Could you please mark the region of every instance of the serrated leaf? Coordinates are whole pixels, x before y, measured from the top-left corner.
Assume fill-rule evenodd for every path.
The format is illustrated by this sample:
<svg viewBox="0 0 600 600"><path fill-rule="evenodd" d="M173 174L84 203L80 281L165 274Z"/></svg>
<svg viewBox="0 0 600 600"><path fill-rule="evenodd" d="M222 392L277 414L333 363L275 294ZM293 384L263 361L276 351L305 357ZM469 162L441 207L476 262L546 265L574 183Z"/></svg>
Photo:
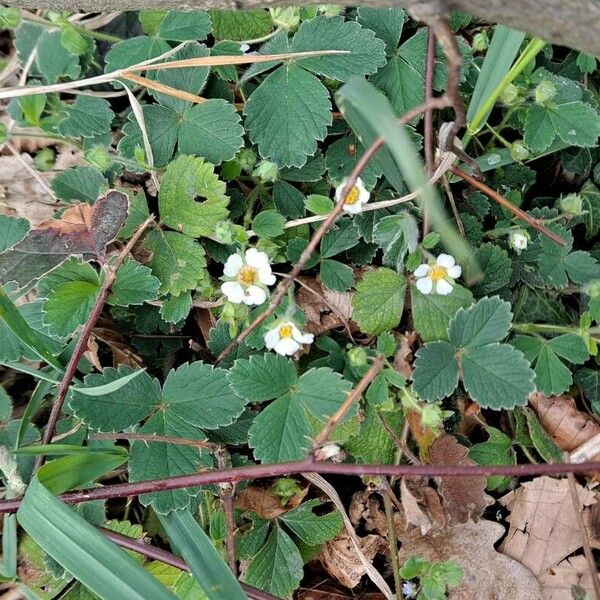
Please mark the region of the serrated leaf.
<svg viewBox="0 0 600 600"><path fill-rule="evenodd" d="M353 312L352 317L363 332L371 334L378 334L396 327L399 323L403 313L406 282L403 276L387 268L382 268L365 273L363 278L356 286L356 292L352 299Z"/></svg>
<svg viewBox="0 0 600 600"><path fill-rule="evenodd" d="M385 43L376 37L373 31L363 28L357 21L346 21L341 17L332 17L320 16L303 22L291 42L291 52L297 52L327 50L344 50L350 53L342 55L326 55L315 57L299 59L296 64L317 74L344 82L354 75L366 75L374 73L377 69L385 64Z"/></svg>
<svg viewBox="0 0 600 600"><path fill-rule="evenodd" d="M329 146L326 153L326 164L329 175L332 180L337 183L341 183L352 171L365 152L365 148L354 134L348 134L338 139ZM381 169L374 161L369 161L361 173L361 177L366 186L370 188L374 186L382 173Z"/></svg>
<svg viewBox="0 0 600 600"><path fill-rule="evenodd" d="M178 296L170 296L164 299L160 308L160 316L164 321L175 324L179 323L187 317L192 308L192 297L190 292L180 293Z"/></svg>
<svg viewBox="0 0 600 600"><path fill-rule="evenodd" d="M470 397L482 407L496 409L508 409L525 405L529 394L535 390L534 378L535 374L521 352L507 344L489 344L483 348L475 346L466 347L460 357L463 384Z"/></svg>
<svg viewBox="0 0 600 600"><path fill-rule="evenodd" d="M591 181L587 181L583 186L579 193L582 200L582 207L585 212L583 216L586 229L586 239L590 239L596 235L600 230L600 190Z"/></svg>
<svg viewBox="0 0 600 600"><path fill-rule="evenodd" d="M60 78L75 79L80 75L81 70L77 56L68 51L61 43L61 31L56 31L44 30L41 34L36 44L37 53L36 51L35 61L38 70L49 84L56 83Z"/></svg>
<svg viewBox="0 0 600 600"><path fill-rule="evenodd" d="M512 314L509 303L504 301L497 297L483 298L467 309L459 309L449 325L449 341L457 348L468 348L472 349L503 340L508 334L512 320Z"/></svg>
<svg viewBox="0 0 600 600"><path fill-rule="evenodd" d="M387 55L391 55L396 50L406 17L406 12L400 8L378 8L362 6L357 9L357 20L363 27L374 31L378 38L385 42Z"/></svg>
<svg viewBox="0 0 600 600"><path fill-rule="evenodd" d="M585 251L575 251L567 255L564 260L564 266L569 277L573 282L579 285L586 284L593 280L600 278L600 265L596 259L589 253Z"/></svg>
<svg viewBox="0 0 600 600"><path fill-rule="evenodd" d="M554 443L551 438L541 424L533 410L526 408L523 409L527 422L530 437L534 446L542 458L547 462L551 462L560 463L564 462L562 452Z"/></svg>
<svg viewBox="0 0 600 600"><path fill-rule="evenodd" d="M290 393L291 402L301 404L306 412L310 412L318 421L324 421L338 409L345 399L352 386L350 382L342 378L340 374L327 367L313 368L306 372L300 377ZM346 418L350 417L356 413L357 406L353 405L346 413Z"/></svg>
<svg viewBox="0 0 600 600"><path fill-rule="evenodd" d="M570 145L586 147L590 147L595 146L600 135L600 120L598 111L588 104L580 101L575 101L557 105L554 110L550 110L549 117L556 133L561 140Z"/></svg>
<svg viewBox="0 0 600 600"><path fill-rule="evenodd" d="M330 258L339 254L355 246L359 240L359 231L351 219L344 219L339 222L337 227L329 229L323 237L320 247L321 256L324 258Z"/></svg>
<svg viewBox="0 0 600 600"><path fill-rule="evenodd" d="M4 388L5 387L0 386L0 421L5 421L10 419L12 412L12 400Z"/></svg>
<svg viewBox="0 0 600 600"><path fill-rule="evenodd" d="M561 362L554 351L547 344L543 344L541 348L535 364L536 379L535 380L537 389L549 395L559 394L567 390L572 385L572 378L570 370Z"/></svg>
<svg viewBox="0 0 600 600"><path fill-rule="evenodd" d="M220 181L214 172L214 166L197 157L183 155L170 163L162 180L159 196L159 209L161 221L168 226L193 237L209 236L213 234L217 223L227 218L229 213L227 207L229 200L225 193L225 183ZM195 199L202 198L205 200L200 202Z"/></svg>
<svg viewBox="0 0 600 600"><path fill-rule="evenodd" d="M524 142L531 152L535 154L540 154L547 150L555 139L556 135L549 113L546 108L538 104L535 104L528 109L524 127Z"/></svg>
<svg viewBox="0 0 600 600"><path fill-rule="evenodd" d="M575 382L580 388L582 390L596 415L600 415L600 369L584 368L578 371L575 375Z"/></svg>
<svg viewBox="0 0 600 600"><path fill-rule="evenodd" d="M108 181L100 171L94 167L90 166L77 166L72 168L63 170L56 175L51 183L51 188L59 199L71 202L79 200L93 203L108 186Z"/></svg>
<svg viewBox="0 0 600 600"><path fill-rule="evenodd" d="M153 408L158 405L161 400L160 388L156 379L152 378L145 372L136 371L127 365L119 365L117 369L110 367L105 368L101 374L94 374L86 375L82 387L95 387L109 384L134 373L141 373L118 389L101 395L91 396L83 393L78 387L71 387L67 402L71 411L93 429L100 431L121 431L136 424L149 415Z"/></svg>
<svg viewBox="0 0 600 600"><path fill-rule="evenodd" d="M459 373L456 361L454 348L448 342L440 341L438 342L429 342L417 351L413 374L413 390L422 398L429 401L439 400L451 394L456 388L458 384Z"/></svg>
<svg viewBox="0 0 600 600"><path fill-rule="evenodd" d="M373 232L373 241L379 245L383 251L382 261L384 265L394 268L399 271L403 269L406 254L413 252L417 247L419 239L419 229L415 218L407 211L401 211L400 213L382 218L376 225Z"/></svg>
<svg viewBox="0 0 600 600"><path fill-rule="evenodd" d="M556 287L565 287L568 281L564 263L566 256L572 248L573 238L571 233L563 227L555 225L550 225L550 229L559 235L566 242L566 246L560 246L551 240L547 240L545 236L540 237L540 241L541 251L538 256L538 272L546 284Z"/></svg>
<svg viewBox="0 0 600 600"><path fill-rule="evenodd" d="M264 354L262 355L253 355L249 359L237 360L229 373L228 378L229 383L236 394L248 402L263 402L285 394L295 384L297 379L295 367L292 361L276 354Z"/></svg>
<svg viewBox="0 0 600 600"><path fill-rule="evenodd" d="M253 231L260 237L276 237L282 234L284 230L285 217L277 211L273 210L267 210L261 212L256 215L252 222Z"/></svg>
<svg viewBox="0 0 600 600"><path fill-rule="evenodd" d="M301 218L305 213L305 203L307 200L302 192L295 187L285 181L277 180L273 187L273 201L279 212L289 219Z"/></svg>
<svg viewBox="0 0 600 600"><path fill-rule="evenodd" d="M7 215L0 215L0 253L15 245L23 239L29 230L29 222L23 218L11 217Z"/></svg>
<svg viewBox="0 0 600 600"><path fill-rule="evenodd" d="M576 364L582 364L589 358L589 352L587 346L583 339L579 335L571 334L565 334L552 338L548 343L549 345L556 354L569 362Z"/></svg>
<svg viewBox="0 0 600 600"><path fill-rule="evenodd" d="M466 270L466 281L474 280L473 271L476 264L481 276L472 287L473 293L477 296L486 296L508 285L512 274L512 262L508 255L507 251L495 244L484 244L477 249L473 256L473 261L467 263Z"/></svg>
<svg viewBox="0 0 600 600"><path fill-rule="evenodd" d="M267 542L249 562L243 576L245 582L276 596L284 598L290 597L298 587L303 577L303 561L298 549L292 540L279 526L274 526Z"/></svg>
<svg viewBox="0 0 600 600"><path fill-rule="evenodd" d="M211 31L212 26L210 17L207 12L195 10L197 11L168 11L166 15L160 24L158 32L160 37L165 39L174 41L203 40L208 36Z"/></svg>
<svg viewBox="0 0 600 600"><path fill-rule="evenodd" d="M155 37L139 36L122 41L113 45L106 55L105 60L105 71L106 73L125 68L133 65L161 55L170 50L170 45L164 40Z"/></svg>
<svg viewBox="0 0 600 600"><path fill-rule="evenodd" d="M147 301L153 300L157 297L160 284L160 280L156 277L152 275L151 269L131 259L126 259L117 271L116 279L111 287L111 292L107 300L109 304L120 306L140 305Z"/></svg>
<svg viewBox="0 0 600 600"><path fill-rule="evenodd" d="M321 262L320 272L321 281L325 287L331 290L341 292L347 291L354 284L354 273L353 268L336 260L326 259Z"/></svg>
<svg viewBox="0 0 600 600"><path fill-rule="evenodd" d="M443 340L448 341L448 326L451 320L460 308L466 308L472 304L474 300L471 292L459 285L455 285L452 293L445 296L434 294L422 294L413 283L411 288L413 325L423 341Z"/></svg>
<svg viewBox="0 0 600 600"><path fill-rule="evenodd" d="M145 248L152 252L152 257L149 263L153 273L161 282L160 292L176 295L195 288L204 276L204 269L206 261L203 247L195 240L183 234L174 232L163 232L159 230L153 230L145 238L143 244Z"/></svg>
<svg viewBox="0 0 600 600"><path fill-rule="evenodd" d="M312 510L323 505L322 501L314 499L303 503L295 509L283 514L280 518L283 523L292 530L294 534L307 544L312 546L324 543L333 538L339 533L343 526L343 520L340 512L330 512L325 514L317 515Z"/></svg>
<svg viewBox="0 0 600 600"><path fill-rule="evenodd" d="M73 103L65 106L61 111L66 114L64 119L58 124L57 128L60 134L64 136L76 137L93 137L97 135L103 134L109 131L114 115L107 100L93 96L78 95Z"/></svg>
<svg viewBox="0 0 600 600"><path fill-rule="evenodd" d="M246 104L244 111L246 118L245 124L251 141L256 144L261 155L281 166L303 166L306 162L307 157L313 155L317 148L317 141L323 140L327 133L327 127L332 123L331 104L328 91L318 79L295 64L288 64L280 67L270 74L252 94Z"/></svg>
<svg viewBox="0 0 600 600"><path fill-rule="evenodd" d="M469 457L481 465L507 465L516 464L516 454L512 447L512 439L499 430L492 427L485 427L489 436L488 441L473 445L469 451ZM491 491L497 490L501 490L507 487L510 482L510 478L502 476L491 476L487 478L487 489Z"/></svg>
<svg viewBox="0 0 600 600"><path fill-rule="evenodd" d="M239 41L247 39L254 39L259 38L267 34L272 30L273 24L272 19L268 11L261 9L253 10L225 10L211 11L210 14L213 24L213 36L217 39L222 39Z"/></svg>

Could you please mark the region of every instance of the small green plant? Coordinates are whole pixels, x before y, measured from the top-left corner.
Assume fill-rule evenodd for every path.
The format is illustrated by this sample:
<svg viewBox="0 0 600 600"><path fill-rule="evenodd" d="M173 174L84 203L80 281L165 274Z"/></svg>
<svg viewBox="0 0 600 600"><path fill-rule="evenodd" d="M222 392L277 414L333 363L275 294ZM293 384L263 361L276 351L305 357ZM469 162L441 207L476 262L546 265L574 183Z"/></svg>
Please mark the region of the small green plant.
<svg viewBox="0 0 600 600"><path fill-rule="evenodd" d="M417 600L445 600L447 591L458 586L463 578L463 569L454 561L450 560L442 562L432 562L422 557L416 556L411 556L400 569L400 577L405 580L402 590L405 598L413 598Z"/></svg>

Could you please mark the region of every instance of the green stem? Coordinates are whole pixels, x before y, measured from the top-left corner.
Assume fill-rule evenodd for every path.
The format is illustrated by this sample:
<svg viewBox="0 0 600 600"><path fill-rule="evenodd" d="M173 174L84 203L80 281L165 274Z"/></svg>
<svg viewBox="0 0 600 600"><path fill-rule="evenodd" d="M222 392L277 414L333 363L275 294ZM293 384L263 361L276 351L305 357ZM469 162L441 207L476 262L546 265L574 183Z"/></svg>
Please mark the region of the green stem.
<svg viewBox="0 0 600 600"><path fill-rule="evenodd" d="M99 41L104 41L112 43L117 43L123 41L122 38L98 31L88 29L83 26L72 24L76 31L84 35L88 35L93 38ZM51 21L41 17L27 16L23 16L22 20L42 25L46 27L50 27L60 29L58 25Z"/></svg>
<svg viewBox="0 0 600 600"><path fill-rule="evenodd" d="M534 323L516 323L512 325L513 330L524 333L566 334L582 335L584 333L594 336L600 334L600 326L583 329L573 326L567 326L546 324Z"/></svg>
<svg viewBox="0 0 600 600"><path fill-rule="evenodd" d="M247 208L244 217L243 223L245 229L248 229L252 220L253 211L258 200L263 186L259 184L250 192L247 198Z"/></svg>

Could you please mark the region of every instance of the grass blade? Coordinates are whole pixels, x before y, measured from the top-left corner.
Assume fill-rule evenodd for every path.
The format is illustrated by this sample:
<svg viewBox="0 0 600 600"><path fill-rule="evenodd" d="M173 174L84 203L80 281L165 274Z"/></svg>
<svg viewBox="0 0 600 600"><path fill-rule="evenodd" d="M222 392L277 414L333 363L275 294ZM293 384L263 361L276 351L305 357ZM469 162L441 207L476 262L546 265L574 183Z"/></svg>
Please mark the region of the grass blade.
<svg viewBox="0 0 600 600"><path fill-rule="evenodd" d="M147 370L144 367L143 369L139 369L131 373L117 379L106 384L91 387L79 386L72 388L81 394L89 396L102 396L117 391L141 374Z"/></svg>
<svg viewBox="0 0 600 600"><path fill-rule="evenodd" d="M38 410L41 406L45 398L53 387L54 384L45 380L38 381L38 383L33 392L21 419L16 441L15 448L19 448L23 442L23 439L28 427Z"/></svg>

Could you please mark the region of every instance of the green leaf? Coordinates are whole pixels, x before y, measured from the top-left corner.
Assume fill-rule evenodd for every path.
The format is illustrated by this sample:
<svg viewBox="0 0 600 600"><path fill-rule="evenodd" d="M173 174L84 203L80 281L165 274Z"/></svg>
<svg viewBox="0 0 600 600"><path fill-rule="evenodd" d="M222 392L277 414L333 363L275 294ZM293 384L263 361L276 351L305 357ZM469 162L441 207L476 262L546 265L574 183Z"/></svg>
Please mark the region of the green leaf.
<svg viewBox="0 0 600 600"><path fill-rule="evenodd" d="M223 598L234 600L245 600L246 596L237 580L215 547L212 541L198 524L190 511L174 511L169 514L158 516L173 546L183 558L205 593L209 600L219 600Z"/></svg>
<svg viewBox="0 0 600 600"><path fill-rule="evenodd" d="M359 241L359 231L352 219L344 219L339 222L337 227L331 228L324 235L320 246L320 250L322 258L330 258L356 246Z"/></svg>
<svg viewBox="0 0 600 600"><path fill-rule="evenodd" d="M78 327L86 322L96 301L101 285L100 276L90 264L81 262L76 258L71 258L40 280L38 284L38 289L40 296L46 298L43 308L44 313L43 318L45 325L49 327L50 331L60 337L66 337L73 333Z"/></svg>
<svg viewBox="0 0 600 600"><path fill-rule="evenodd" d="M61 42L61 31L56 31L44 30L37 40L35 62L38 70L49 84L56 83L60 78L72 79L76 79L81 73L78 57L64 48Z"/></svg>
<svg viewBox="0 0 600 600"><path fill-rule="evenodd" d="M183 155L170 163L162 180L159 198L159 209L161 221L166 225L193 237L209 236L213 234L217 223L227 218L229 213L227 207L229 200L225 193L225 183L220 181L214 172L214 166L200 158ZM197 197L205 199L201 202L196 201Z"/></svg>
<svg viewBox="0 0 600 600"><path fill-rule="evenodd" d="M102 173L94 167L90 166L77 166L60 172L55 176L51 183L51 188L59 199L71 202L79 200L92 203L108 188L108 182Z"/></svg>
<svg viewBox="0 0 600 600"><path fill-rule="evenodd" d="M305 202L306 210L314 214L321 215L326 215L330 213L334 208L334 204L332 200L328 197L317 194L312 194L307 196Z"/></svg>
<svg viewBox="0 0 600 600"><path fill-rule="evenodd" d="M240 123L241 119L233 105L222 99L211 99L199 104L195 104L184 112L179 124L178 148L180 153L197 155L214 164L219 164L223 161L231 160L243 145L244 130ZM218 122L218 128L214 127Z"/></svg>
<svg viewBox="0 0 600 600"><path fill-rule="evenodd" d="M127 259L119 268L114 282L111 287L111 292L108 298L108 303L112 305L121 306L140 305L147 301L153 300L157 297L160 284L160 280L156 277L152 275L151 269L131 259Z"/></svg>
<svg viewBox="0 0 600 600"><path fill-rule="evenodd" d="M245 125L251 141L257 145L260 155L282 166L303 166L306 162L307 157L313 155L317 149L317 141L323 140L327 133L327 127L332 123L331 106L328 91L318 79L294 63L281 66L269 75L252 94L246 104L244 112L246 116Z"/></svg>
<svg viewBox="0 0 600 600"><path fill-rule="evenodd" d="M549 116L555 131L559 138L570 145L585 147L590 147L595 146L600 135L600 120L598 112L595 108L588 104L581 101L575 101L557 105L554 110L550 111Z"/></svg>
<svg viewBox="0 0 600 600"><path fill-rule="evenodd" d="M351 383L343 378L340 374L326 367L316 369L314 368L306 372L300 377L290 393L291 401L301 404L307 412L311 413L317 420L324 421L336 411L344 401L351 387ZM353 405L348 411L345 418L348 418L356 414L357 406Z"/></svg>
<svg viewBox="0 0 600 600"><path fill-rule="evenodd" d="M596 415L600 415L600 369L584 368L578 371L575 375L575 383L578 385L585 395Z"/></svg>
<svg viewBox="0 0 600 600"><path fill-rule="evenodd" d="M564 462L562 452L554 443L538 419L534 411L525 407L523 411L526 417L529 434L534 446L542 458L547 462L561 463Z"/></svg>
<svg viewBox="0 0 600 600"><path fill-rule="evenodd" d="M143 244L152 254L150 265L152 272L161 282L160 292L177 295L195 288L204 277L206 261L203 247L195 240L181 233L156 230L152 230L145 238Z"/></svg>
<svg viewBox="0 0 600 600"><path fill-rule="evenodd" d="M0 421L5 421L10 419L12 412L12 400L4 388L5 387L0 386Z"/></svg>
<svg viewBox="0 0 600 600"><path fill-rule="evenodd" d="M582 364L589 358L589 352L587 346L583 339L579 335L571 334L565 334L553 338L549 341L549 345L556 354L569 362L576 364Z"/></svg>
<svg viewBox="0 0 600 600"><path fill-rule="evenodd" d="M117 369L110 367L105 368L101 374L90 374L85 376L83 386L72 387L67 398L68 407L74 414L93 429L100 431L121 431L136 424L150 414L153 408L161 402L161 393L157 380L153 378L143 371L133 369L125 365L119 365ZM81 388L94 388L114 383L127 376L133 374L137 375L118 388L100 395L85 394Z"/></svg>
<svg viewBox="0 0 600 600"><path fill-rule="evenodd" d="M365 148L355 135L351 133L339 138L328 147L326 154L326 164L329 175L333 182L340 184L345 178L349 176L357 164L364 154ZM368 188L374 187L378 179L382 173L381 169L374 161L369 161L361 173L360 177ZM333 206L328 212L332 211Z"/></svg>
<svg viewBox="0 0 600 600"><path fill-rule="evenodd" d="M160 315L163 320L170 323L177 324L186 318L192 309L192 298L190 292L186 292L176 296L170 296L163 301L160 310Z"/></svg>
<svg viewBox="0 0 600 600"><path fill-rule="evenodd" d="M271 32L273 25L271 14L267 11L260 8L255 10L221 10L211 11L210 14L213 24L213 36L217 39L222 39L239 41L249 39L254 39L262 37Z"/></svg>
<svg viewBox="0 0 600 600"><path fill-rule="evenodd" d="M321 262L320 271L321 282L330 290L341 292L347 291L354 284L354 270L349 266L338 261L329 259L326 259Z"/></svg>
<svg viewBox="0 0 600 600"><path fill-rule="evenodd" d="M474 281L474 285L471 286L473 293L477 296L486 296L508 285L512 274L512 262L508 255L507 251L495 244L484 244L474 252L473 260L466 267L466 281ZM481 275L477 279L473 272L476 264Z"/></svg>
<svg viewBox="0 0 600 600"><path fill-rule="evenodd" d="M403 313L406 282L403 276L387 268L379 268L379 269L365 273L364 277L356 286L356 292L352 299L353 313L352 317L363 332L371 334L378 334L396 327L399 323Z"/></svg>
<svg viewBox="0 0 600 600"><path fill-rule="evenodd" d="M60 134L67 137L92 137L109 132L114 114L107 100L93 96L78 95L73 103L64 107L61 111L67 116L58 124L57 128Z"/></svg>
<svg viewBox="0 0 600 600"><path fill-rule="evenodd" d="M278 526L274 526L266 543L255 556L251 558L244 575L244 581L249 584L281 598L288 598L298 588L303 577L303 561L298 549L290 537Z"/></svg>
<svg viewBox="0 0 600 600"><path fill-rule="evenodd" d="M297 52L327 50L344 50L350 54L330 55L299 59L296 64L319 75L341 81L347 81L351 76L372 74L385 64L385 45L383 41L377 38L371 30L362 28L357 21L345 21L343 17L332 17L320 16L303 22L291 42L291 52Z"/></svg>
<svg viewBox="0 0 600 600"><path fill-rule="evenodd" d="M586 239L590 239L596 235L600 230L600 190L591 181L587 181L583 186L579 193L582 200L582 207L585 212L583 218L586 229Z"/></svg>
<svg viewBox="0 0 600 600"><path fill-rule="evenodd" d="M282 214L275 210L266 210L257 214L252 221L252 227L254 232L260 237L276 237L280 235L284 232L284 228L285 218Z"/></svg>
<svg viewBox="0 0 600 600"><path fill-rule="evenodd" d="M106 73L125 68L133 65L161 55L170 50L171 46L164 40L157 38L152 38L145 36L138 36L123 41L113 45L106 55L105 60L105 71Z"/></svg>
<svg viewBox="0 0 600 600"><path fill-rule="evenodd" d="M273 399L286 393L295 384L297 379L295 367L292 361L275 354L265 354L261 355L253 355L248 359L236 360L228 376L228 380L235 394L249 402L262 402Z"/></svg>
<svg viewBox="0 0 600 600"><path fill-rule="evenodd" d="M21 218L11 217L7 215L0 215L0 252L3 252L19 242L25 237L29 230L29 223L27 219Z"/></svg>
<svg viewBox="0 0 600 600"><path fill-rule="evenodd" d="M378 38L385 42L387 55L391 55L396 50L406 17L405 11L400 8L377 8L362 6L357 9L357 20L363 27L374 31Z"/></svg>
<svg viewBox="0 0 600 600"><path fill-rule="evenodd" d="M170 592L148 573L132 558L109 540L71 508L56 499L39 481L36 476L30 484L17 514L18 522L28 534L41 546L44 551L76 578L102 598L108 600L116 598L170 600L176 598Z"/></svg>
<svg viewBox="0 0 600 600"><path fill-rule="evenodd" d="M456 388L458 384L459 373L453 347L448 342L441 341L437 342L429 342L417 351L413 374L413 390L422 398L429 401L439 400L451 394Z"/></svg>
<svg viewBox="0 0 600 600"><path fill-rule="evenodd" d="M304 216L305 212L304 204L307 200L302 192L295 187L285 181L277 180L273 187L273 201L278 211L288 218L292 219Z"/></svg>
<svg viewBox="0 0 600 600"><path fill-rule="evenodd" d="M317 499L305 502L296 508L288 512L283 514L280 518L283 523L292 530L294 534L307 544L312 546L325 543L327 541L332 539L339 533L343 526L343 520L341 514L336 511L318 515L313 512L313 509L323 506L323 503Z"/></svg>
<svg viewBox="0 0 600 600"><path fill-rule="evenodd" d="M74 387L78 392L88 396L101 396L119 390L132 380L145 372L145 369L139 369L112 382L96 386L78 386Z"/></svg>
<svg viewBox="0 0 600 600"><path fill-rule="evenodd" d="M535 390L534 379L535 375L521 352L507 344L489 344L485 347L467 346L461 354L462 379L465 389L472 399L484 408L501 409L511 409L518 405L522 406L526 404L528 395Z"/></svg>
<svg viewBox="0 0 600 600"><path fill-rule="evenodd" d="M445 296L434 294L423 295L413 283L411 287L413 325L424 343L435 340L443 340L448 341L448 326L451 320L460 308L466 308L473 303L473 296L471 292L459 285L455 285L452 293Z"/></svg>
<svg viewBox="0 0 600 600"><path fill-rule="evenodd" d="M538 104L535 104L528 109L524 127L524 142L531 152L535 154L540 154L547 150L555 139L556 135L549 111L545 107Z"/></svg>
<svg viewBox="0 0 600 600"><path fill-rule="evenodd" d="M376 225L373 232L373 241L379 245L383 250L383 254L382 261L384 265L394 268L399 271L403 269L406 254L416 251L419 239L419 229L416 219L407 211L401 211L400 213L382 218Z"/></svg>
<svg viewBox="0 0 600 600"><path fill-rule="evenodd" d="M547 240L545 236L540 237L540 241L541 251L538 256L538 272L546 284L561 288L566 286L568 282L566 271L564 263L566 255L571 251L573 240L572 235L569 231L562 227L554 225L550 225L550 229L556 233L567 242L566 246L560 246L551 240Z"/></svg>
<svg viewBox="0 0 600 600"><path fill-rule="evenodd" d="M564 261L564 265L569 278L575 283L580 285L588 283L593 280L600 278L600 266L597 260L585 251L576 251L567 255Z"/></svg>
<svg viewBox="0 0 600 600"><path fill-rule="evenodd" d="M497 297L480 299L477 303L466 309L459 309L449 325L449 340L455 347L472 349L503 340L508 334L512 320L512 315L509 303L504 301Z"/></svg>
<svg viewBox="0 0 600 600"><path fill-rule="evenodd" d="M486 430L489 436L488 441L473 445L469 451L469 457L481 465L511 465L516 464L516 454L512 447L512 442L511 438L498 429L487 426ZM491 476L487 478L487 489L491 491L506 489L510 482L510 477L500 476Z"/></svg>
<svg viewBox="0 0 600 600"><path fill-rule="evenodd" d="M158 32L160 37L165 39L174 41L203 40L208 36L211 31L212 26L210 16L205 11L169 11L160 24Z"/></svg>

